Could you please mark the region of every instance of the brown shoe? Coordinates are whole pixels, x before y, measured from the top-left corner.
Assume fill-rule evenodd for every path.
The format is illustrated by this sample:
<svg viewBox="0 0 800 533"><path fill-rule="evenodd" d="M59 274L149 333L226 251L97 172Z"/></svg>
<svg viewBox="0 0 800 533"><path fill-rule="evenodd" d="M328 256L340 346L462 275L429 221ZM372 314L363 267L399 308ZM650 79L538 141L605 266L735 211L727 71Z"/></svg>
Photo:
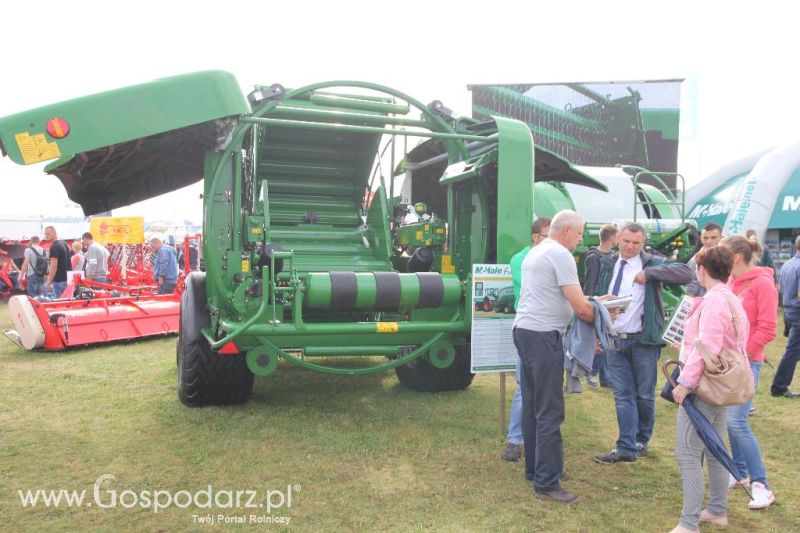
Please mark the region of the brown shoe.
<svg viewBox="0 0 800 533"><path fill-rule="evenodd" d="M535 490L535 496L538 498L564 504L570 504L576 502L579 498L578 496L568 492L561 488L551 491L541 491Z"/></svg>

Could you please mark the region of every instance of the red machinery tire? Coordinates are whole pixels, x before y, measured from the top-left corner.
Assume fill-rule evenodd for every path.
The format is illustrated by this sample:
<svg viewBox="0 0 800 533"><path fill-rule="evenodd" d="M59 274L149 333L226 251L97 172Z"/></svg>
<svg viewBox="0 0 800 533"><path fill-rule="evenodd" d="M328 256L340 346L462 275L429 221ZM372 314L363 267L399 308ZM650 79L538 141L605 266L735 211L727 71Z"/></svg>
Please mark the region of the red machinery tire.
<svg viewBox="0 0 800 533"><path fill-rule="evenodd" d="M210 318L208 313L205 286L205 273L193 272L186 279L186 287L181 299L180 331L177 348L178 372L178 395L181 402L190 407L209 405L241 404L248 400L252 392L254 376L247 366L244 354L234 354L221 355L212 349L200 331L209 324Z"/></svg>
<svg viewBox="0 0 800 533"><path fill-rule="evenodd" d="M401 384L413 390L424 392L439 392L466 389L472 382L474 375L470 370L470 344L455 346L456 352L455 359L449 367L441 369L433 366L425 355L420 356L409 363L395 368L396 374Z"/></svg>

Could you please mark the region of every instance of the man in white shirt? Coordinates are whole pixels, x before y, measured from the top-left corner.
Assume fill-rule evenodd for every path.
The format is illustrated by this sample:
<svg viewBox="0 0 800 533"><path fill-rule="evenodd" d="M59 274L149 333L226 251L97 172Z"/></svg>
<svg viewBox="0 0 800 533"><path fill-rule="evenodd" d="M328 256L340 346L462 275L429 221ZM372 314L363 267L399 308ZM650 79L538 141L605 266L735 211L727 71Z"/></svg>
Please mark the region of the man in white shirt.
<svg viewBox="0 0 800 533"><path fill-rule="evenodd" d="M657 365L663 343L661 337L664 321L662 293L663 284L681 285L691 282L692 274L686 265L644 252L645 232L641 224L629 223L623 227L618 240L619 254L607 257L602 263L595 294L613 294L619 296L633 296L628 307L614 319L614 327L620 337L620 348L607 351L607 372L614 392L619 434L616 446L611 452L595 456L595 461L606 464L634 461L647 455L647 447L653 431L655 416L655 389L657 377Z"/></svg>

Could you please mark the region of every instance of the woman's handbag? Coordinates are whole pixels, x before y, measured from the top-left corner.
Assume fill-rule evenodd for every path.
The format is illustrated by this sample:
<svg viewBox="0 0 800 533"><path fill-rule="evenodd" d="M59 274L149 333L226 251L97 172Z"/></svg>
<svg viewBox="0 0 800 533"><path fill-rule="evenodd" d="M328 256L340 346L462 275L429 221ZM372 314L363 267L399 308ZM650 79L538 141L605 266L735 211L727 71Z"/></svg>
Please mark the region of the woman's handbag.
<svg viewBox="0 0 800 533"><path fill-rule="evenodd" d="M718 354L711 354L702 343L702 330L695 342L695 346L703 357L705 364L705 368L698 385L694 392L699 397L707 403L720 406L741 405L752 399L755 393L754 377L747 358L746 349L742 342L742 335L739 327L738 313L727 295L726 299L730 309L738 342L737 349L725 348Z"/></svg>

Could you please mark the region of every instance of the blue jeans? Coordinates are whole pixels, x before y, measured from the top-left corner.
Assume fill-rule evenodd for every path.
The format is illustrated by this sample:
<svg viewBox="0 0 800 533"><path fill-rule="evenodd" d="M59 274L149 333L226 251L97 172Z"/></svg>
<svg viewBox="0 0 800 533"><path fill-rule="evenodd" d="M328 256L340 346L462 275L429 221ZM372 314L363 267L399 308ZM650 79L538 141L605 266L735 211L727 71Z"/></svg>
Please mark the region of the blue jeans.
<svg viewBox="0 0 800 533"><path fill-rule="evenodd" d="M603 352L602 354L596 354L593 361L592 372L591 371L592 376L599 376L601 385L606 386L610 385L610 380L608 376L607 367L607 353Z"/></svg>
<svg viewBox="0 0 800 533"><path fill-rule="evenodd" d="M516 390L511 402L511 411L507 436L507 442L512 444L519 445L523 444L522 423L522 394L520 382L521 366L521 359L517 357L515 377L516 379Z"/></svg>
<svg viewBox="0 0 800 533"><path fill-rule="evenodd" d="M620 339L620 349L607 351L607 369L614 394L619 433L616 447L620 454L629 456L636 454L636 443L647 445L652 435L655 418L655 391L657 376L657 365L660 354L660 346L642 345L637 338Z"/></svg>
<svg viewBox="0 0 800 533"><path fill-rule="evenodd" d="M44 280L43 276L39 276L34 274L27 277L27 293L29 297L43 296L45 292L45 287Z"/></svg>
<svg viewBox="0 0 800 533"><path fill-rule="evenodd" d="M48 296L52 298L59 299L65 290L67 285L66 281L61 282L52 282L52 292Z"/></svg>
<svg viewBox="0 0 800 533"><path fill-rule="evenodd" d="M177 284L177 281L165 280L162 284L158 286L158 294L172 294Z"/></svg>
<svg viewBox="0 0 800 533"><path fill-rule="evenodd" d="M796 366L800 357L800 309L788 308L784 308L784 319L791 327L785 351L775 372L771 387L771 393L775 395L780 395L787 391L792 381Z"/></svg>
<svg viewBox="0 0 800 533"><path fill-rule="evenodd" d="M753 399L741 405L727 407L727 425L734 461L741 474L750 477L752 481L757 481L766 484L766 470L762 458L760 445L751 428L748 420ZM751 362L749 362L753 372L757 388L760 370L762 362Z"/></svg>

